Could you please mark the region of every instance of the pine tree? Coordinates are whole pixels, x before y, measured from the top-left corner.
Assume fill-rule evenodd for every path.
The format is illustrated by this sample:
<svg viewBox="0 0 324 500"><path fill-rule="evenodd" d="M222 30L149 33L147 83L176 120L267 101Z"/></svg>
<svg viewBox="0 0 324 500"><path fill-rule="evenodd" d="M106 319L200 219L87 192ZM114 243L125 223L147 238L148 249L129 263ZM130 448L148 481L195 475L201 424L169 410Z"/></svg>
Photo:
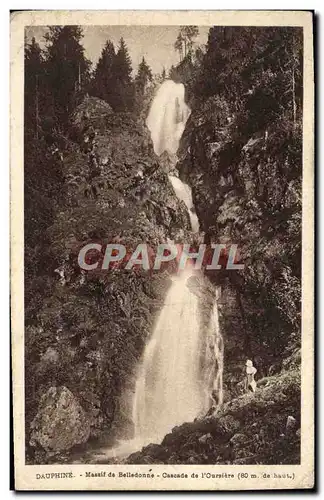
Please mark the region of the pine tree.
<svg viewBox="0 0 324 500"><path fill-rule="evenodd" d="M123 38L121 38L118 50L115 58L113 71L116 82L116 86L113 106L116 111L123 111L132 110L134 105L134 87L131 76L132 72L132 68L131 59L127 47Z"/></svg>
<svg viewBox="0 0 324 500"><path fill-rule="evenodd" d="M131 80L132 67L131 60L126 44L123 38L121 38L115 61L115 70L116 78L121 82L125 84L130 84Z"/></svg>
<svg viewBox="0 0 324 500"><path fill-rule="evenodd" d="M193 26L187 25L189 26L181 26L176 41L174 45L175 50L179 52L180 62L187 57L191 55L194 43L194 39L198 36L199 30L197 26Z"/></svg>
<svg viewBox="0 0 324 500"><path fill-rule="evenodd" d="M191 54L193 47L194 43L194 39L199 35L199 30L197 26L182 26L180 30L184 43L184 57L185 57L190 54Z"/></svg>
<svg viewBox="0 0 324 500"><path fill-rule="evenodd" d="M182 61L183 57L183 39L181 33L179 33L176 40L174 44L174 48L178 53L179 51L179 56L180 62Z"/></svg>
<svg viewBox="0 0 324 500"><path fill-rule="evenodd" d="M25 49L25 132L36 138L39 138L40 118L41 110L43 102L42 96L42 92L44 81L44 62L42 52L39 45L33 36L30 44L26 44Z"/></svg>
<svg viewBox="0 0 324 500"><path fill-rule="evenodd" d="M97 64L94 76L94 80L92 86L92 93L97 97L104 100L112 105L114 100L114 95L116 84L116 78L114 72L114 67L116 55L114 46L112 42L108 40L105 45L103 49L100 57Z"/></svg>
<svg viewBox="0 0 324 500"><path fill-rule="evenodd" d="M32 278L38 273L44 262L47 249L42 256L46 239L46 231L53 219L55 202L61 194L63 178L61 165L51 153L46 140L45 125L51 110L48 98L50 94L47 85L47 76L45 72L45 60L43 52L33 37L30 43L26 42L25 47L24 74L25 78L24 107L24 206L25 225L24 227L25 247L26 304L30 297L28 292Z"/></svg>
<svg viewBox="0 0 324 500"><path fill-rule="evenodd" d="M83 36L81 27L77 26L51 26L45 37L47 44L47 66L48 84L52 91L54 111L59 124L65 127L67 123L69 115L81 99L89 80L90 61L86 59L84 52L84 48L80 42Z"/></svg>
<svg viewBox="0 0 324 500"><path fill-rule="evenodd" d="M136 89L142 93L144 93L145 89L149 82L152 82L153 78L152 72L150 68L146 62L144 57L143 57L138 69L137 76L136 74L135 81Z"/></svg>

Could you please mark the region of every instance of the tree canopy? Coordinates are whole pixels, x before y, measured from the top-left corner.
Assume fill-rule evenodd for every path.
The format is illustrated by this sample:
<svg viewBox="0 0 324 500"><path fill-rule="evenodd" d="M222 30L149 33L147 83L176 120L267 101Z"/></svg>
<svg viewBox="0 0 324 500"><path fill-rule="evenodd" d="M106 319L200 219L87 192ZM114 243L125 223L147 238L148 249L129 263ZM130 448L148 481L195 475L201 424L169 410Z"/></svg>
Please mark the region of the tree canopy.
<svg viewBox="0 0 324 500"><path fill-rule="evenodd" d="M114 94L114 90L116 83L116 79L114 73L114 67L116 55L115 50L113 43L108 39L102 51L95 70L92 85L92 93L97 97L106 101L111 105L113 105Z"/></svg>
<svg viewBox="0 0 324 500"><path fill-rule="evenodd" d="M149 82L151 82L153 78L153 74L144 57L143 57L138 69L137 76L136 74L135 81L136 87L143 93L145 89Z"/></svg>
<svg viewBox="0 0 324 500"><path fill-rule="evenodd" d="M186 26L181 26L176 40L174 44L175 49L179 54L180 62L188 56L190 56L193 50L194 42L195 38L199 35L199 30L197 26L188 25Z"/></svg>

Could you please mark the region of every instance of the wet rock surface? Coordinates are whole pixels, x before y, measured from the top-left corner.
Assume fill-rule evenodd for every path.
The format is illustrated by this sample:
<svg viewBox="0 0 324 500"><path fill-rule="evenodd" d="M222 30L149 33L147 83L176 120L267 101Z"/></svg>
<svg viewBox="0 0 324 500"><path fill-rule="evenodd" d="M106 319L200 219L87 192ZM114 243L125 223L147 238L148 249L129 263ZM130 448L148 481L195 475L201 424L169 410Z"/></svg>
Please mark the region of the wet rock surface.
<svg viewBox="0 0 324 500"><path fill-rule="evenodd" d="M213 283L221 285L221 296L219 302L221 327L225 337L225 392L228 398L242 394L243 387L239 385L244 377L242 368L247 358L253 358L258 370L257 379L278 373L288 364L298 366L297 354L300 347L300 216L301 212L300 183L300 131L296 127L292 138L291 123L284 128L281 117L273 121L264 128L252 133L240 126L240 115L227 100L217 95L197 101L189 119L178 150L179 161L177 165L181 179L192 187L193 201L207 245L212 243L237 245L237 261L245 265L242 271L225 270L227 258L223 253L222 270L206 273ZM281 161L286 162L285 170L280 170Z"/></svg>

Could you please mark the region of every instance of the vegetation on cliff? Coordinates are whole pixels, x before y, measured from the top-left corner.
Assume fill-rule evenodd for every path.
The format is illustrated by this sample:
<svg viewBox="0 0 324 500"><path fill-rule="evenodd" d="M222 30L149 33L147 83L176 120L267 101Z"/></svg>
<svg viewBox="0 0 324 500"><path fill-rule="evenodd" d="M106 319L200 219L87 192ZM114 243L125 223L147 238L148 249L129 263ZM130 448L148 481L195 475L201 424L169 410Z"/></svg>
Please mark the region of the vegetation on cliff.
<svg viewBox="0 0 324 500"><path fill-rule="evenodd" d="M194 203L205 235L205 242L238 243L241 259L245 266L242 272L229 272L225 275L216 275L211 278L223 282L223 328L228 338L225 367L230 371L229 384L237 363L241 363L245 357L253 358L261 376L280 371L282 361L300 347L301 209L302 135L302 34L300 30L292 28L213 27L210 31L205 55L195 63L193 74L190 68L190 60L181 62L179 73L187 84L192 113L182 141L179 168L182 176L193 188ZM234 299L232 307L227 304Z"/></svg>

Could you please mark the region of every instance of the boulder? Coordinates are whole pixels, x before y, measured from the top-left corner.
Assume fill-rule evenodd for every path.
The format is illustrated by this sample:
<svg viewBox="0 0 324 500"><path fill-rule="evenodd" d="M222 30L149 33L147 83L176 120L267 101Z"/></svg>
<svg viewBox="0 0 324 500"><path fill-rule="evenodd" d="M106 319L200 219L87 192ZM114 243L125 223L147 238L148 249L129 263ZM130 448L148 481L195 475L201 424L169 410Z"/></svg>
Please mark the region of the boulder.
<svg viewBox="0 0 324 500"><path fill-rule="evenodd" d="M293 416L289 415L287 418L286 425L286 433L290 433L294 431L295 430L297 426L297 422L295 418Z"/></svg>
<svg viewBox="0 0 324 500"><path fill-rule="evenodd" d="M56 452L67 451L76 445L84 443L88 440L90 433L90 425L89 420L86 414L76 398L70 390L64 387L51 387L42 397L40 401L37 414L31 424L31 430L30 445L34 447L40 446L45 450L49 452Z"/></svg>
<svg viewBox="0 0 324 500"><path fill-rule="evenodd" d="M248 441L248 437L244 434L240 433L235 433L230 440L230 444L232 445L234 449L240 448L243 445Z"/></svg>
<svg viewBox="0 0 324 500"><path fill-rule="evenodd" d="M206 434L202 436L198 439L198 442L202 444L207 444L213 439L210 433L209 433L207 434Z"/></svg>
<svg viewBox="0 0 324 500"><path fill-rule="evenodd" d="M97 98L93 97L86 96L82 102L78 105L72 117L72 123L76 126L80 126L84 127L86 124L90 123L92 124L97 122L99 116L104 116L107 114L111 114L113 111L110 105L106 102Z"/></svg>
<svg viewBox="0 0 324 500"><path fill-rule="evenodd" d="M57 351L51 347L48 347L46 351L41 358L41 361L47 363L57 363L59 360L59 355Z"/></svg>
<svg viewBox="0 0 324 500"><path fill-rule="evenodd" d="M220 417L218 421L218 429L222 431L222 433L226 434L235 433L240 427L240 422L231 415L225 415L221 417Z"/></svg>

